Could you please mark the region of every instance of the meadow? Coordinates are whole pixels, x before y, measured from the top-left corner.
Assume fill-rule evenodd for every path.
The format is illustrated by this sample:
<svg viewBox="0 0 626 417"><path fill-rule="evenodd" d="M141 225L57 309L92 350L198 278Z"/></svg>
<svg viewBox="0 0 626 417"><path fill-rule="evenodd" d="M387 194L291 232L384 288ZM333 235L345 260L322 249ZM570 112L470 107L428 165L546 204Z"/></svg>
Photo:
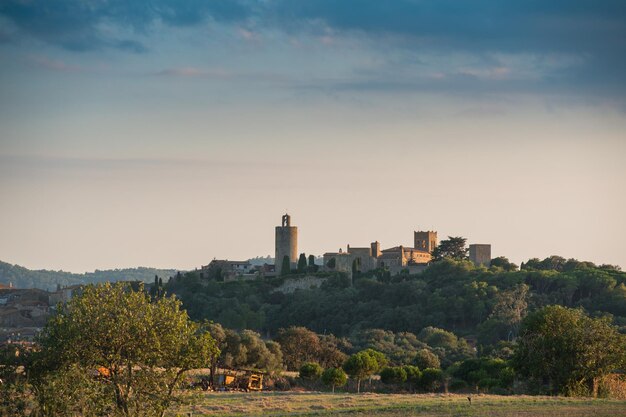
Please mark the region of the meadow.
<svg viewBox="0 0 626 417"><path fill-rule="evenodd" d="M412 416L478 416L501 417L523 416L544 417L585 417L590 416L603 417L626 416L626 401L582 398L535 396L515 396L471 395L471 405L466 395L450 394L384 394L366 393L360 394L346 393L290 392L238 393L233 392L219 393L194 392L185 397L184 403L169 410L168 417L185 416L324 416L338 415L368 417L380 416L387 417Z"/></svg>

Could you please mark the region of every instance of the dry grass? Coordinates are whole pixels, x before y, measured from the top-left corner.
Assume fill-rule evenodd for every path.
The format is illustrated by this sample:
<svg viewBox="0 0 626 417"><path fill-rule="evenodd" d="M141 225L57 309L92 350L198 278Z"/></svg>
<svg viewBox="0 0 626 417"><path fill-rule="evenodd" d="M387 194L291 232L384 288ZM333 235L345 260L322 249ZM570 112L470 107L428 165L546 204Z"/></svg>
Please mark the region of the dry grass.
<svg viewBox="0 0 626 417"><path fill-rule="evenodd" d="M171 410L169 416L214 416L323 416L340 415L366 417L380 416L387 417L414 416L441 416L536 417L585 417L590 416L601 417L626 416L626 401L554 397L473 395L471 406L465 395L424 394L424 395L366 393L360 394L306 392L302 393L286 392L240 393L212 393L196 392L186 396L186 403Z"/></svg>

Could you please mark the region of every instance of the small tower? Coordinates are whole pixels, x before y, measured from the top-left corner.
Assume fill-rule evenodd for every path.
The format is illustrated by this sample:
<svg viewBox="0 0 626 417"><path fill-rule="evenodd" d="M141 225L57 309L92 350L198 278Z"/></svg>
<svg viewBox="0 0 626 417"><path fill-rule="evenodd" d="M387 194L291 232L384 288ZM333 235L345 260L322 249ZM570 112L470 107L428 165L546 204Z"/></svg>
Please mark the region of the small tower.
<svg viewBox="0 0 626 417"><path fill-rule="evenodd" d="M469 258L476 266L480 266L480 265L488 267L490 266L491 258L491 244L469 244Z"/></svg>
<svg viewBox="0 0 626 417"><path fill-rule="evenodd" d="M275 237L276 235L275 246L275 269L277 275L281 275L282 264L284 256L288 256L290 263L293 267L297 261L298 257L297 236L298 234L297 227L290 225L290 216L286 214L282 216L282 225L276 227Z"/></svg>
<svg viewBox="0 0 626 417"><path fill-rule="evenodd" d="M376 258L380 257L382 252L381 251L380 243L377 241L371 243L371 256L375 258Z"/></svg>
<svg viewBox="0 0 626 417"><path fill-rule="evenodd" d="M438 246L437 231L414 231L414 248L419 250L424 251L431 253Z"/></svg>

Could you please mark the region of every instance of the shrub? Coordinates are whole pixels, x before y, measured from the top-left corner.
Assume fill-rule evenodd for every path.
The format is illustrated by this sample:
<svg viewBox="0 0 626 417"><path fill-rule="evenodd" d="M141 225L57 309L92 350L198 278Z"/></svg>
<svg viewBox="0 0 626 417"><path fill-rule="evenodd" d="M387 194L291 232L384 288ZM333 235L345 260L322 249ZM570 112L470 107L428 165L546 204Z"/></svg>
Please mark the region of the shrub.
<svg viewBox="0 0 626 417"><path fill-rule="evenodd" d="M302 365L299 371L300 378L310 380L315 380L319 379L322 374L323 370L319 364L312 362L307 362Z"/></svg>

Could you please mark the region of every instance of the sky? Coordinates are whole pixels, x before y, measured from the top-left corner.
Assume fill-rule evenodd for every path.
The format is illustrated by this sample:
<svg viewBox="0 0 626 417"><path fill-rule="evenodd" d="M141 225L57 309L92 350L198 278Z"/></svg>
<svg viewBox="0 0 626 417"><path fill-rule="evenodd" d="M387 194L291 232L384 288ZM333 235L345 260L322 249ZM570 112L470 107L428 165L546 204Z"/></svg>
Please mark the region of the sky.
<svg viewBox="0 0 626 417"><path fill-rule="evenodd" d="M287 210L299 231L299 251L317 255L378 240L383 247L412 244L413 230L437 230L440 238L463 236L471 243L491 243L493 256L506 256L514 262L554 255L626 267L626 62L626 2L619 0L500 1L402 0L188 0L3 0L0 4L0 260L30 268L78 271L139 266L192 269L208 264L211 259L243 259L274 254L274 228Z"/></svg>

